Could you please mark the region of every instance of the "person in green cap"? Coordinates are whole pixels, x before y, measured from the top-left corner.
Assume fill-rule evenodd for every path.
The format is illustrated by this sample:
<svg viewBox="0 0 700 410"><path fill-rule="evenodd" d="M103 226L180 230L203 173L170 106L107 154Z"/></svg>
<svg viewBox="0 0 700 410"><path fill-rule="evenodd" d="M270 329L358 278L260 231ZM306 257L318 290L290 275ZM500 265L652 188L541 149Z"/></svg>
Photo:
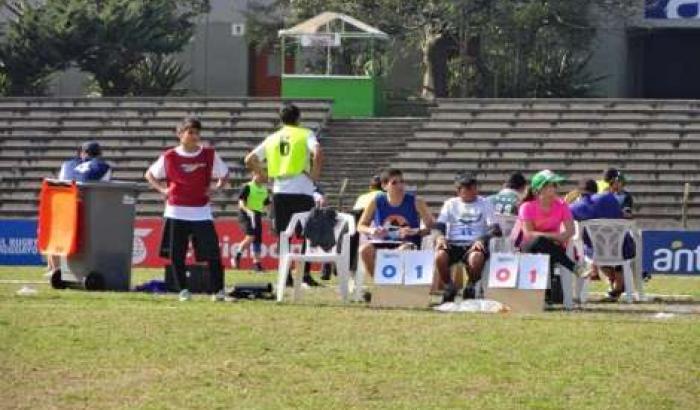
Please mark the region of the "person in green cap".
<svg viewBox="0 0 700 410"><path fill-rule="evenodd" d="M583 274L583 266L577 263L566 255L566 244L573 236L575 232L572 214L568 206L558 195L557 189L559 184L566 179L549 170L543 170L533 176L530 185L531 190L526 197L519 209L518 219L519 233L523 236L519 246L524 253L541 253L550 255L551 266L558 264L579 276Z"/></svg>

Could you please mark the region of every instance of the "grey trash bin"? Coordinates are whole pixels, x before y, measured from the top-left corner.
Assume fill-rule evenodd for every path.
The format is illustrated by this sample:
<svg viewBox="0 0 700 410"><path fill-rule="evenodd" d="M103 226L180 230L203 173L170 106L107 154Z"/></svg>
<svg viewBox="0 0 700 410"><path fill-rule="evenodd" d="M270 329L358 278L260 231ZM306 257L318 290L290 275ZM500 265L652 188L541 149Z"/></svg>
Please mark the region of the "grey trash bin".
<svg viewBox="0 0 700 410"><path fill-rule="evenodd" d="M115 182L95 182L77 183L81 203L78 250L75 254L61 258L60 269L52 276L52 285L56 288L79 287L91 290L107 290L126 291L130 290L134 226L137 185L133 183L113 181Z"/></svg>

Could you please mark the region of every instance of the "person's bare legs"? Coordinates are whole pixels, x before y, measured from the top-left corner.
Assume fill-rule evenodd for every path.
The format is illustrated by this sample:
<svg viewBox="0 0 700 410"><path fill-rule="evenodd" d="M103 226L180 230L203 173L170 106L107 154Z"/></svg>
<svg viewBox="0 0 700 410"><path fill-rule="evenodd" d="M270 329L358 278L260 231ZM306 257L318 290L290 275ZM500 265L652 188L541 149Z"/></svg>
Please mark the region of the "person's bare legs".
<svg viewBox="0 0 700 410"><path fill-rule="evenodd" d="M482 271L484 267L485 261L485 257L483 252L477 251L471 251L467 259L467 271L469 275L468 285L472 285L481 279Z"/></svg>
<svg viewBox="0 0 700 410"><path fill-rule="evenodd" d="M432 287L431 291L436 292L440 291L444 286L446 284L452 282L449 261L449 255L446 249L439 249L436 253L435 259L435 263L438 273L434 278Z"/></svg>
<svg viewBox="0 0 700 410"><path fill-rule="evenodd" d="M359 251L360 257L364 267L366 274L373 278L376 256L376 250L374 245L370 243L366 243L361 245Z"/></svg>

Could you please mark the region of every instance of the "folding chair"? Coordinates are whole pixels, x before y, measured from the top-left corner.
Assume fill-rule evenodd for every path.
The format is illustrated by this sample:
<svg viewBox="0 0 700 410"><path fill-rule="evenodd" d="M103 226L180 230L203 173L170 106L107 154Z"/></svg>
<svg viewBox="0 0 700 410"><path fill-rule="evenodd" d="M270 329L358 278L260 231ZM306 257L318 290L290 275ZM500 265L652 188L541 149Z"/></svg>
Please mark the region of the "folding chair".
<svg viewBox="0 0 700 410"><path fill-rule="evenodd" d="M311 212L302 212L293 215L286 230L280 234L278 278L276 293L278 303L283 300L285 287L290 267L292 262L329 263L335 263L340 283L340 291L342 300L347 302L350 272L350 237L355 234L356 230L354 218L351 214L337 213L337 218L334 233L336 244L331 250L325 251L319 247L312 247L310 241L306 240L306 251L302 253L291 252L290 239L295 233L296 228L299 224L303 229ZM293 300L301 299L301 278L297 278L294 282ZM358 299L359 292L357 290L361 284L361 280L356 273L355 282L355 299ZM337 250L340 245L340 251Z"/></svg>
<svg viewBox="0 0 700 410"><path fill-rule="evenodd" d="M620 219L593 219L581 222L582 232L586 232L590 239L593 250L593 257L586 257L586 260L598 266L622 266L624 279L626 299L628 303L634 302L635 286L638 300L644 300L643 282L641 269L637 268L633 273L632 265L636 259L625 259L623 252L625 237L628 235L635 239L635 221ZM582 302L587 297L585 287L582 293Z"/></svg>

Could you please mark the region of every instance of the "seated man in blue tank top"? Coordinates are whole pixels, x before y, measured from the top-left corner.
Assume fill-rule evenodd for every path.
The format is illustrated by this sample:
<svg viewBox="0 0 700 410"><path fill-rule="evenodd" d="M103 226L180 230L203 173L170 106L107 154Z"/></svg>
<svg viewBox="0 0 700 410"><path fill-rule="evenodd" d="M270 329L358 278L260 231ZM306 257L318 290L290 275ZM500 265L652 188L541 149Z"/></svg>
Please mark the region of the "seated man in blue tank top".
<svg viewBox="0 0 700 410"><path fill-rule="evenodd" d="M382 172L381 177L382 187L385 192L377 194L373 201L369 202L358 222L358 231L368 236L371 241L361 246L359 252L366 272L373 276L376 256L376 249L387 248L410 249L420 247L421 237L429 233L434 221L426 203L421 199L412 194L406 192L402 172L397 169L387 169ZM421 219L425 227L421 230Z"/></svg>

